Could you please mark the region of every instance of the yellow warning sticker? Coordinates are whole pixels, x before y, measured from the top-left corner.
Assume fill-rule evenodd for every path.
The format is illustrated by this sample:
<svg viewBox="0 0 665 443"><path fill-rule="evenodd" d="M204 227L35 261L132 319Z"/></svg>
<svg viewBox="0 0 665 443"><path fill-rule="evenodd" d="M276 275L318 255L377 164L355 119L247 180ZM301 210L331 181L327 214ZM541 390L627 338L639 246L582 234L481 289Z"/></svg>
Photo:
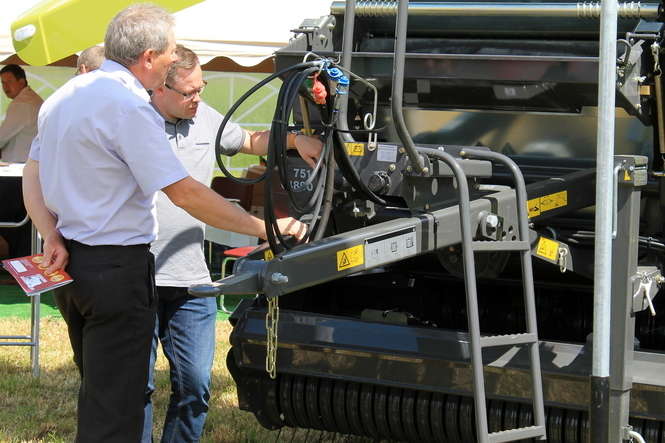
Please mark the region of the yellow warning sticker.
<svg viewBox="0 0 665 443"><path fill-rule="evenodd" d="M348 155L351 156L364 156L364 143L348 142L344 144Z"/></svg>
<svg viewBox="0 0 665 443"><path fill-rule="evenodd" d="M348 269L357 266L364 264L364 250L363 245L358 245L353 247L338 251L336 252L337 260L337 270L340 271Z"/></svg>
<svg viewBox="0 0 665 443"><path fill-rule="evenodd" d="M264 252L264 259L265 261L269 261L273 259L274 257L274 255L271 249L266 249Z"/></svg>
<svg viewBox="0 0 665 443"><path fill-rule="evenodd" d="M544 237L540 237L536 251L537 255L556 262L559 248L559 242L554 241Z"/></svg>
<svg viewBox="0 0 665 443"><path fill-rule="evenodd" d="M624 181L630 181L631 179L630 175L628 171L629 170L624 170Z"/></svg>
<svg viewBox="0 0 665 443"><path fill-rule="evenodd" d="M528 216L531 218L540 215L541 213L567 205L567 191L563 191L532 199L527 201Z"/></svg>

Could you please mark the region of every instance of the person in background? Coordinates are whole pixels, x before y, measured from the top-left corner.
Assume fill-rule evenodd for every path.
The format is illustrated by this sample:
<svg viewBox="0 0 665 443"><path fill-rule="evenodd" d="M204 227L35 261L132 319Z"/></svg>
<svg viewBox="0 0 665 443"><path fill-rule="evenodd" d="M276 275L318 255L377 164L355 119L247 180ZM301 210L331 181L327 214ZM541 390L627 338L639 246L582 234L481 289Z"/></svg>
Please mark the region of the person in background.
<svg viewBox="0 0 665 443"><path fill-rule="evenodd" d="M31 143L37 132L37 116L43 99L28 86L25 72L19 65L9 64L0 69L0 74L3 90L7 97L12 100L6 110L5 118L0 125L0 160L9 163L26 163ZM30 223L18 228L0 228L0 256L6 256L14 257L28 255L30 251ZM18 183L10 183L0 189L0 221L20 222L25 216L25 209L23 205Z"/></svg>
<svg viewBox="0 0 665 443"><path fill-rule="evenodd" d="M77 64L76 75L87 73L97 69L101 66L105 59L104 51L104 47L97 45L88 48L82 51L77 60Z"/></svg>
<svg viewBox="0 0 665 443"><path fill-rule="evenodd" d="M6 162L13 162L26 163L31 144L37 132L37 116L43 101L41 97L29 87L24 70L19 65L11 64L0 69L0 77L5 95L12 100L7 109L4 121L0 125L0 159Z"/></svg>
<svg viewBox="0 0 665 443"><path fill-rule="evenodd" d="M215 344L215 327L217 307L215 298L198 298L188 295L187 290L190 285L212 282L203 254L204 224L173 204L164 193L159 192L157 201L158 237L150 246L156 261L156 282L158 297L157 322L153 341L150 380L148 387L143 442L152 442L152 405L150 397L154 390L153 374L159 340L170 367L171 393L162 434L162 442L194 442L200 440L207 414ZM224 116L202 101L201 95L206 85L198 58L194 52L180 44L176 46L177 61L169 69L164 85L155 89L151 97L152 103L165 120L165 128L172 150L192 177L207 185L211 183L215 159L215 137ZM225 128L221 143L227 156L239 152L266 155L269 132L248 132L230 121ZM290 147L296 149L312 167L323 146L318 138L298 135L293 137Z"/></svg>
<svg viewBox="0 0 665 443"><path fill-rule="evenodd" d="M78 405L77 442L138 442L143 435L145 396L158 297L154 285L154 258L149 249L157 233L154 201L157 190L163 190L171 201L195 217L215 227L266 238L263 221L251 216L190 176L172 151L164 132L164 120L151 105L149 91L163 86L169 66L175 61L174 18L161 7L139 2L119 12L108 26L105 38L106 60L98 70L73 77L46 100L39 114L38 129L23 176L24 201L32 220L44 239L44 261L48 273L65 267L75 282L58 289L54 297L67 326L75 361L81 377ZM306 227L294 219L280 219L280 231L302 238Z"/></svg>

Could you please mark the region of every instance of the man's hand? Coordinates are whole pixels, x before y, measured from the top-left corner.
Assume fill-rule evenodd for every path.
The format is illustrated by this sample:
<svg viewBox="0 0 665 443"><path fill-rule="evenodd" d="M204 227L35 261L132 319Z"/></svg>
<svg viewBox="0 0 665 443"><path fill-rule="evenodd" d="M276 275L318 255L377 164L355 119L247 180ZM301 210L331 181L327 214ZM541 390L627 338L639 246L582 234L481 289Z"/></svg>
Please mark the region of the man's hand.
<svg viewBox="0 0 665 443"><path fill-rule="evenodd" d="M322 148L322 143L319 137L315 137L298 134L295 137L295 147L302 158L311 168L314 168L317 161L321 154Z"/></svg>
<svg viewBox="0 0 665 443"><path fill-rule="evenodd" d="M44 253L44 259L43 264L48 265L45 271L46 274L50 274L56 271L63 269L67 266L69 254L64 244L63 238L57 233L44 239L44 243L43 247Z"/></svg>
<svg viewBox="0 0 665 443"><path fill-rule="evenodd" d="M290 235L300 240L304 237L307 232L307 226L299 221L291 217L287 217L276 220L282 235Z"/></svg>

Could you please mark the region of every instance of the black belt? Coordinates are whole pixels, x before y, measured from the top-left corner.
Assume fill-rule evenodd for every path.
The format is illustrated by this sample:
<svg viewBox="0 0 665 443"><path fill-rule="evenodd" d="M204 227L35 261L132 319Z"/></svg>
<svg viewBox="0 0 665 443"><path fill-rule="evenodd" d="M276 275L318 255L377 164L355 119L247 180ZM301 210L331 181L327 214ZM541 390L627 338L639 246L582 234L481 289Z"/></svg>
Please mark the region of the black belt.
<svg viewBox="0 0 665 443"><path fill-rule="evenodd" d="M108 249L110 250L123 248L128 249L141 249L146 250L150 248L149 244L122 245L89 245L79 242L75 240L68 239L64 239L64 242L67 249L93 249L91 248L100 249Z"/></svg>

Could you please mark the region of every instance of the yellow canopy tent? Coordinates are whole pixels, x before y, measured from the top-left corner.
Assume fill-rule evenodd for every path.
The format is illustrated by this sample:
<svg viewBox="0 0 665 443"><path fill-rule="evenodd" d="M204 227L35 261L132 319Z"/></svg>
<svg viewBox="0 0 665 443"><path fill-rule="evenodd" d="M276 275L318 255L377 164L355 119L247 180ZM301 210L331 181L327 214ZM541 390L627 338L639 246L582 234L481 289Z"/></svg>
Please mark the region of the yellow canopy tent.
<svg viewBox="0 0 665 443"><path fill-rule="evenodd" d="M97 0L44 0L23 14L13 22L10 29L14 47L19 57L28 64L40 66L47 65L102 41L108 23L120 10L136 2L135 0L117 0L101 2ZM153 0L152 3L157 4L172 12L194 5L203 0Z"/></svg>

